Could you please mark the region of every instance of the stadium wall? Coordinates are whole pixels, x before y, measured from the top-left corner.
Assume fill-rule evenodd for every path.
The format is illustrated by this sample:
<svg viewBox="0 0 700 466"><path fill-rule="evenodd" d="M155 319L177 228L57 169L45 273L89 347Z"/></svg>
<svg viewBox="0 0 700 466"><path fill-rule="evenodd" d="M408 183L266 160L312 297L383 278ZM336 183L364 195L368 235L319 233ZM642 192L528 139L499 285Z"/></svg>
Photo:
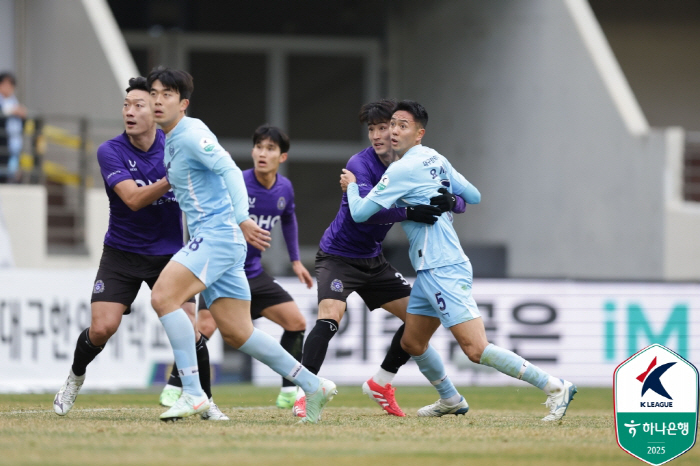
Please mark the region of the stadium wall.
<svg viewBox="0 0 700 466"><path fill-rule="evenodd" d="M22 23L17 39L22 60L18 70L18 77L24 89L23 102L30 110L32 114L73 116L113 120L123 100L127 77L138 75L134 62L105 0L66 0L58 2L47 0L26 0L15 4ZM118 53L120 48L124 50L125 54ZM122 129L118 125L116 133ZM114 63L119 58L119 64Z"/></svg>
<svg viewBox="0 0 700 466"><path fill-rule="evenodd" d="M601 32L589 23L582 30L580 10L591 12L585 1L437 1L424 8L424 2L408 1L392 12L389 38L389 95L422 101L431 116L424 142L452 159L455 165L482 193L482 205L469 208L456 224L461 237L467 243L506 245L509 276L587 279L633 279L700 278L700 274L680 273L682 265L665 257L672 246L665 242L677 219L667 217L665 193L668 130L648 128L615 62ZM698 246L688 243L675 246L694 254Z"/></svg>
<svg viewBox="0 0 700 466"><path fill-rule="evenodd" d="M571 380L580 386L611 386L614 369L630 355L652 343L665 345L698 366L700 360L700 284L688 284L481 279L474 282L474 295L483 317L489 340L521 355L554 375ZM0 270L0 364L5 374L0 380L0 392L55 391L65 379L77 336L89 323L89 300L96 269L60 270L31 269ZM172 354L159 321L150 305L150 292L144 284L135 303L132 314L124 317L120 329L89 369L85 389L143 388L162 379L164 368L172 362ZM369 312L357 295L353 293L348 300L348 308L337 335L331 341L321 375L341 384L358 386L377 370L401 321L381 310ZM447 330L439 328L431 343L441 354L451 379L460 386L523 384L492 369L471 363L460 350ZM295 277L278 280L291 294L309 323L314 321L317 310L317 289L307 290ZM410 362L398 372L395 385L425 385L425 380L414 363ZM279 385L280 377L265 366L253 361L253 383L261 385ZM223 359L223 344L217 333L209 346L215 365ZM254 324L276 338L281 335L282 327L260 318Z"/></svg>
<svg viewBox="0 0 700 466"><path fill-rule="evenodd" d="M14 33L14 0L0 0L0 72L5 71L14 71L15 67L14 46L15 48Z"/></svg>
<svg viewBox="0 0 700 466"><path fill-rule="evenodd" d="M109 204L104 188L91 188L86 191L86 215L85 219L87 255L49 255L47 251L47 196L45 187L36 185L0 185L0 203L11 245L15 265L20 268L76 268L97 267L102 253L103 242L109 219Z"/></svg>

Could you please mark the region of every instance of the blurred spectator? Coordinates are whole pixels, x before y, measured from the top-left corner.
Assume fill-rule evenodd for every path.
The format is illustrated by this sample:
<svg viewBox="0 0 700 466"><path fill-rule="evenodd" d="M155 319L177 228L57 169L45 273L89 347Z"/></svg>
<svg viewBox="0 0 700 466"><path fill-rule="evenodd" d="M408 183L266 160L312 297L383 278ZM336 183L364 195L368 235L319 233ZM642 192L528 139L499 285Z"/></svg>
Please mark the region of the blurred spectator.
<svg viewBox="0 0 700 466"><path fill-rule="evenodd" d="M14 94L15 92L16 81L14 75L8 72L2 72L0 75L0 182L8 182L16 179L19 162L19 158L22 147L22 143L23 119L26 118L26 108L21 105Z"/></svg>

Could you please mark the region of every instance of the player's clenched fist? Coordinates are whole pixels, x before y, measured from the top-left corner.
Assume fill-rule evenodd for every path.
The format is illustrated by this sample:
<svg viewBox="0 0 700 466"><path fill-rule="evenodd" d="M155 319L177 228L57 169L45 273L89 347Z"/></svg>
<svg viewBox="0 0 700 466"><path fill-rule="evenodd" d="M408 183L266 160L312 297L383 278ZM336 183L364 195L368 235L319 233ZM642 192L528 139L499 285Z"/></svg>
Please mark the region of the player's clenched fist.
<svg viewBox="0 0 700 466"><path fill-rule="evenodd" d="M356 178L354 174L350 171L346 169L342 169L342 173L340 177L340 183L342 191L346 192L349 184L352 183L356 182Z"/></svg>

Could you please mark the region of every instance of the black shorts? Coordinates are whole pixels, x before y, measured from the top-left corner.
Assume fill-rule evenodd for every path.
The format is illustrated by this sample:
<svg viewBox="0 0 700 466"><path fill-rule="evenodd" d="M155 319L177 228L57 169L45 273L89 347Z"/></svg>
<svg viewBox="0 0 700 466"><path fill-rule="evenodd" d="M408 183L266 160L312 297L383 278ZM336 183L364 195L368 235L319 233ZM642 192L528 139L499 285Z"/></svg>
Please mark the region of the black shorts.
<svg viewBox="0 0 700 466"><path fill-rule="evenodd" d="M264 271L255 277L248 279L251 293L251 318L254 320L260 318L262 311L272 306L293 301L291 295L270 275ZM207 309L205 302L200 295L199 304L199 310Z"/></svg>
<svg viewBox="0 0 700 466"><path fill-rule="evenodd" d="M99 267L93 287L91 302L110 302L123 304L127 307L125 314L132 312L130 308L140 289L143 281L152 289L161 272L173 255L145 255L124 251L104 245ZM187 301L194 302L194 298Z"/></svg>
<svg viewBox="0 0 700 466"><path fill-rule="evenodd" d="M357 292L370 310L376 309L389 302L410 296L411 286L404 278L385 258L382 254L376 257L364 259L346 257L328 254L319 249L316 256L315 267L318 289L318 303L327 298L345 302L352 292Z"/></svg>

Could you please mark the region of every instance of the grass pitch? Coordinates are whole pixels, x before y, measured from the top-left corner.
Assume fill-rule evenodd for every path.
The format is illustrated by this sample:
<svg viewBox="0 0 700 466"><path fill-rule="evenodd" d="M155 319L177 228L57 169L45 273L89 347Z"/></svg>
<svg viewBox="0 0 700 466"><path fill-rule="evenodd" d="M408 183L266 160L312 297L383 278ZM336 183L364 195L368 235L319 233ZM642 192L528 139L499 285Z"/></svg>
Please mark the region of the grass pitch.
<svg viewBox="0 0 700 466"><path fill-rule="evenodd" d="M298 425L289 411L273 407L278 389L232 385L214 387L215 401L232 420L228 422L206 422L194 417L175 423L164 424L157 418L164 409L158 405L158 392L106 394L80 394L71 413L65 417L55 415L52 408L53 395L0 395L0 465L242 465L407 466L476 464L480 466L517 464L539 466L550 464L572 465L607 465L642 464L618 448L615 438L611 389L581 388L563 421L552 424L539 422L548 410L540 404L546 399L539 390L527 387L467 387L460 390L468 399L471 411L464 417L416 418L415 409L436 401L437 397L432 387L398 387L396 399L409 416L398 418L386 415L356 387L339 387L339 395L326 407L319 425ZM696 448L673 461L674 465L700 465L700 450Z"/></svg>

